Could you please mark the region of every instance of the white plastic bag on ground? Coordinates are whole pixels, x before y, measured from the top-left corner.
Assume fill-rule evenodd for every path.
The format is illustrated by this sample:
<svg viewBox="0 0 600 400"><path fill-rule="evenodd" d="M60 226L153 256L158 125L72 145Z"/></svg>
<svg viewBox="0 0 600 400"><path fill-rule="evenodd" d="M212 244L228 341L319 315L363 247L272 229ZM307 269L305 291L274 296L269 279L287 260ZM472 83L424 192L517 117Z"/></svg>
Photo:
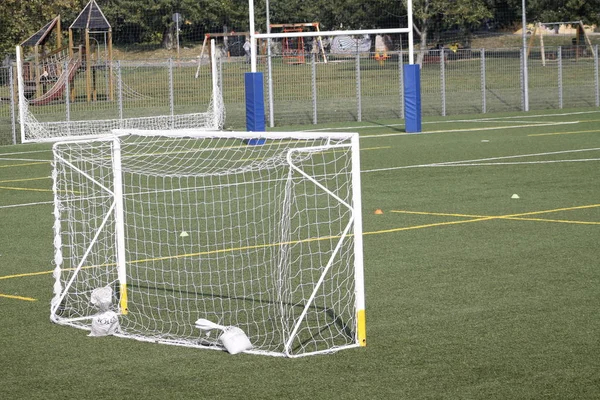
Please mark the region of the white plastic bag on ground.
<svg viewBox="0 0 600 400"><path fill-rule="evenodd" d="M107 311L112 304L112 289L109 285L105 287L93 289L90 300L91 304L96 307L101 311Z"/></svg>
<svg viewBox="0 0 600 400"><path fill-rule="evenodd" d="M111 311L106 311L95 315L92 319L91 332L89 336L99 337L102 336L113 335L119 331L120 327L118 316L115 312Z"/></svg>
<svg viewBox="0 0 600 400"><path fill-rule="evenodd" d="M92 305L96 307L100 312L92 318L91 333L88 335L97 337L102 336L112 335L119 331L120 327L118 315L113 311L110 310L112 303L112 288L109 286L94 289L91 295L90 301Z"/></svg>
<svg viewBox="0 0 600 400"><path fill-rule="evenodd" d="M206 319L198 319L195 323L195 327L208 333L209 332L215 329L223 331L223 333L219 336L219 340L230 354L237 354L244 351L252 349L252 345L249 339L243 330L234 326L223 326L212 322Z"/></svg>

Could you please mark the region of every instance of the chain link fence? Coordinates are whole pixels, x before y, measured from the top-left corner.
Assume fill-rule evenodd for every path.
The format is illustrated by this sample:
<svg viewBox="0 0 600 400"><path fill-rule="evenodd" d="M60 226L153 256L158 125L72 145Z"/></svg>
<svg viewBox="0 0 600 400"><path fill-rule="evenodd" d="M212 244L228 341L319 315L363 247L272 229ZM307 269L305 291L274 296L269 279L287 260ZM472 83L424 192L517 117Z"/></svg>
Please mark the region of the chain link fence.
<svg viewBox="0 0 600 400"><path fill-rule="evenodd" d="M592 48L575 46L532 49L527 56L522 49L448 49L430 50L422 55L421 83L423 116L435 116L520 111L525 109L524 67L523 60L527 57L528 103L530 110L593 107L600 107L599 86L598 45ZM258 70L264 73L267 126L375 120L381 121L404 118L402 64L409 62L407 53L390 52L386 54L362 53L324 57L312 53L306 56L303 63L292 62L280 56L259 56ZM178 60L122 61L94 71L91 94L89 81L79 72L64 93L46 104L29 107L39 121L54 121L125 118L158 115L173 115L206 111L211 95L210 68L206 60ZM244 57L223 57L219 59L219 75L226 111L225 129L245 130L244 73L251 70ZM0 67L0 145L19 143L19 133L16 71L11 67Z"/></svg>

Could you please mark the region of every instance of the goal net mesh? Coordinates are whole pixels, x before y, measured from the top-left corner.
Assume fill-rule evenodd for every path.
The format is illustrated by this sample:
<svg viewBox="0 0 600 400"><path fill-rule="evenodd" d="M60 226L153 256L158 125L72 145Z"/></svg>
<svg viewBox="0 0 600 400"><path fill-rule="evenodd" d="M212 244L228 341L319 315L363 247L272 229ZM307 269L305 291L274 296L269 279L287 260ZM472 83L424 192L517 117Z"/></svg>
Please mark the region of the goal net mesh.
<svg viewBox="0 0 600 400"><path fill-rule="evenodd" d="M22 114L24 118L21 122L24 126L24 142L51 140L57 140L71 137L108 135L115 129L142 129L161 130L195 128L201 128L217 130L223 126L225 115L225 110L220 90L218 88L211 98L210 104L206 112L184 114L162 115L132 118L61 121L40 122L29 110L28 100L20 94L20 106L24 109Z"/></svg>
<svg viewBox="0 0 600 400"><path fill-rule="evenodd" d="M355 280L357 267L362 271L362 251L356 256L355 236L360 230L360 211L354 207L359 186L353 165L358 137L352 133L332 136L269 134L269 139L253 139L242 133L212 134L202 137L184 131L168 136L158 134L124 135L110 139L64 142L54 144L55 242L55 280L52 321L90 330L90 318L96 311L89 302L93 289L110 285L114 290L113 310L120 312L121 335L138 339L197 347L220 348L217 334L207 335L193 326L198 317L223 325L239 327L248 335L256 353L293 356L332 351L357 345L357 296L363 297ZM120 242L124 252L122 259L118 257Z"/></svg>
<svg viewBox="0 0 600 400"><path fill-rule="evenodd" d="M197 79L185 83L179 82L177 86L173 83L173 63L156 61L151 69L139 71L132 67L128 66L128 76L139 75L139 85L153 95L142 95L131 88L125 83L121 73L114 72L123 70L120 63L109 63L102 65L104 73L112 78L115 93L112 98L105 94L109 101L87 101L87 111L83 111L81 99L73 100L71 90L75 85L75 77L84 75L84 64L77 58L44 64L44 69L52 71L62 71L46 93L38 97L31 93L33 87L40 89L47 86L26 81L26 72L31 70L33 66L24 63L20 46L17 46L18 94L21 135L22 142L51 141L82 136L90 137L110 134L113 129L131 129L164 130L196 128L216 130L222 128L225 120L225 110L219 76L220 63L213 56L210 65L210 83ZM197 100L194 95L186 99L185 111L175 111L174 99L177 90L183 91L182 85L192 86L210 95L210 104L199 107L190 104ZM132 97L128 102L135 103L142 99L155 97L153 106L161 110L152 115L130 117L124 116L128 92ZM164 77L160 85L150 80L155 75ZM136 113L143 113L144 105L136 104ZM168 88L168 96L163 93L164 87ZM108 105L117 112L106 109ZM74 118L75 108L79 113ZM113 118L101 118L109 115Z"/></svg>

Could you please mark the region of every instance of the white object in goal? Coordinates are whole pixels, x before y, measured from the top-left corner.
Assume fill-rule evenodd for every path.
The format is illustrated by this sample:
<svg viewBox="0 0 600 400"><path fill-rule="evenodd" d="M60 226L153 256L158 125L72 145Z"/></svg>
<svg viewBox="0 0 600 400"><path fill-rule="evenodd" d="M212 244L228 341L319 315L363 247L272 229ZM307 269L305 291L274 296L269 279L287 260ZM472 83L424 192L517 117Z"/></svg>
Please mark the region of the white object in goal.
<svg viewBox="0 0 600 400"><path fill-rule="evenodd" d="M115 129L146 129L159 130L197 128L217 130L222 128L225 118L225 109L221 90L219 84L219 75L214 40L211 43L212 54L211 63L212 92L208 111L195 113L160 115L142 117L111 119L71 120L67 112L64 120L56 121L39 121L30 110L30 102L25 95L25 89L23 59L21 47L16 46L19 110L19 117L21 133L21 142L36 142L61 140L83 136L90 137L108 135ZM66 91L72 68L77 68L77 64L72 60L61 76L55 86L62 86L55 91L59 94ZM61 96L67 100L68 93Z"/></svg>
<svg viewBox="0 0 600 400"><path fill-rule="evenodd" d="M122 337L202 348L222 348L216 336L208 336L193 325L200 318L222 325L237 327L247 334L253 347L251 353L297 357L365 345L365 330L361 209L358 134L339 133L244 133L189 130L156 132L126 130L109 137L54 143L55 249L55 293L51 307L51 321L88 330L96 309L90 305L90 294L98 287L113 286Z"/></svg>

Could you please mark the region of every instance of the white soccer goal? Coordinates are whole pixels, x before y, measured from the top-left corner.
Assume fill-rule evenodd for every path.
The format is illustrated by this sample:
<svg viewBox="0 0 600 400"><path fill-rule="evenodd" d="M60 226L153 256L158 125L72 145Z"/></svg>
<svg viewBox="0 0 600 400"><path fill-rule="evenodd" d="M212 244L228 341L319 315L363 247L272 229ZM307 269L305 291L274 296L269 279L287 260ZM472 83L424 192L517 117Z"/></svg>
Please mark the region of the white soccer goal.
<svg viewBox="0 0 600 400"><path fill-rule="evenodd" d="M91 292L110 285L115 295L112 309L119 314L121 336L140 340L203 348L223 349L217 334L208 335L194 326L198 319L241 329L249 337L254 353L296 357L365 345L365 330L361 209L358 134L339 133L247 133L188 130L156 132L124 130L111 137L60 142L54 144L55 285L50 318L57 323L90 330L91 319L97 311L90 302Z"/></svg>
<svg viewBox="0 0 600 400"><path fill-rule="evenodd" d="M213 48L211 63L212 93L209 107L206 111L180 114L171 113L171 114L128 118L106 119L71 120L67 112L60 121L39 121L30 109L31 103L36 103L36 99L28 100L25 94L26 90L24 79L24 68L22 51L20 46L16 46L19 111L19 119L21 131L21 142L28 142L52 141L83 136L89 137L110 134L113 129L147 129L158 130L198 128L217 130L223 127L225 116L225 109L219 82L218 64L215 54L214 41L210 43ZM75 76L77 67L82 64L80 60L69 60L68 65L50 91L42 97L44 105L53 98L68 102L68 94L69 82Z"/></svg>

